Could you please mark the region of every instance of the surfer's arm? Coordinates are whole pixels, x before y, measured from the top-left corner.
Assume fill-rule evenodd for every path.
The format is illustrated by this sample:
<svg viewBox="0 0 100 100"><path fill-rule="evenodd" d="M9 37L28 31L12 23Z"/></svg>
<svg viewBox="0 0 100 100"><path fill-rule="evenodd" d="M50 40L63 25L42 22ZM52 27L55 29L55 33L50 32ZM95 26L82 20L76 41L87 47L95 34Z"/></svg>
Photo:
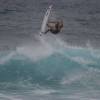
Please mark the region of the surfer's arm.
<svg viewBox="0 0 100 100"><path fill-rule="evenodd" d="M44 34L47 34L50 30L51 29L47 29Z"/></svg>
<svg viewBox="0 0 100 100"><path fill-rule="evenodd" d="M47 30L46 30L44 34L47 34L50 30L49 26ZM48 24L47 23L47 25L48 25Z"/></svg>

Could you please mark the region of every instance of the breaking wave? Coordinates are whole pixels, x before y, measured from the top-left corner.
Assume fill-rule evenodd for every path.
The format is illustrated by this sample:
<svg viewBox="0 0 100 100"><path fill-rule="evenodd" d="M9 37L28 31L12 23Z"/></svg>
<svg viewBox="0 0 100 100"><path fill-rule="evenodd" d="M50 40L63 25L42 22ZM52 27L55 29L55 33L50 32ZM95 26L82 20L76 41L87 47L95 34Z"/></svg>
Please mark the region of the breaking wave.
<svg viewBox="0 0 100 100"><path fill-rule="evenodd" d="M100 87L100 80L99 82L100 76L100 66L99 68L100 62L100 51L98 50L93 49L89 47L85 48L79 47L72 47L67 45L59 39L56 38L51 36L45 38L45 35L43 38L39 38L40 42L41 42L40 45L35 45L35 46L31 44L26 46L27 45L19 46L21 47L16 47L16 50L5 52L0 52L0 89L23 89L23 88L27 89L36 88L42 86L49 87L53 87L57 88L58 86L65 87L65 86L77 88L91 88L98 89L96 88Z"/></svg>

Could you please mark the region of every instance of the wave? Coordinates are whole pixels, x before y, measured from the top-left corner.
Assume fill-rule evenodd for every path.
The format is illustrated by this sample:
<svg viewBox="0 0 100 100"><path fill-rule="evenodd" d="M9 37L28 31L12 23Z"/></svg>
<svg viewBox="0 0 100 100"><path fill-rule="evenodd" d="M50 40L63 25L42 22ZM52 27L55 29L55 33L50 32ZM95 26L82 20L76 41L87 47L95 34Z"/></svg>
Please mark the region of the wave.
<svg viewBox="0 0 100 100"><path fill-rule="evenodd" d="M50 86L50 87L55 86L53 87L62 86L72 86L77 84L79 86L88 88L93 87L95 88L100 87L99 83L100 73L100 66L99 68L100 63L100 61L99 63L100 58L93 55L95 55L100 54L99 50L94 50L89 48L71 47L64 44L65 43L61 41L54 38L56 42L55 41L50 39L50 41L46 42L45 37L41 39L40 38L41 43L42 44L37 46L37 45L33 47L32 45L17 47L15 51L10 51L5 53L1 52L0 59L0 89L9 89L28 88L28 89L33 87L47 86L47 87Z"/></svg>

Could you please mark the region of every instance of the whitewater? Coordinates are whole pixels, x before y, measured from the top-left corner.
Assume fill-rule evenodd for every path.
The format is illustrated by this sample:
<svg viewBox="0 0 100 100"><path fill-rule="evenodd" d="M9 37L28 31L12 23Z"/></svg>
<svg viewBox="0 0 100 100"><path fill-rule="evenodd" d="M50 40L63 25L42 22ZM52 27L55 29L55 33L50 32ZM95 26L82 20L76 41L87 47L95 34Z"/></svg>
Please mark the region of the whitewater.
<svg viewBox="0 0 100 100"><path fill-rule="evenodd" d="M36 37L40 42L40 44L35 46L30 43L27 45L22 45L18 47L16 47L16 49L12 51L5 51L0 52L0 96L1 100L46 100L50 100L54 99L59 100L67 100L65 99L72 100L99 100L100 96L100 83L99 79L100 77L100 70L99 66L100 62L99 63L100 57L100 53L98 49L93 49L88 42L86 48L69 46L62 40L56 36L54 36L50 34L48 34L48 35L40 37L41 36L36 36Z"/></svg>
<svg viewBox="0 0 100 100"><path fill-rule="evenodd" d="M100 6L100 0L1 0L0 3L0 100L100 100L100 10L99 12ZM51 16L54 21L57 17L63 19L64 27L60 33L56 35L51 34L50 32L45 35L39 36L39 33L41 28L42 20L46 10L52 3L53 5L52 14Z"/></svg>

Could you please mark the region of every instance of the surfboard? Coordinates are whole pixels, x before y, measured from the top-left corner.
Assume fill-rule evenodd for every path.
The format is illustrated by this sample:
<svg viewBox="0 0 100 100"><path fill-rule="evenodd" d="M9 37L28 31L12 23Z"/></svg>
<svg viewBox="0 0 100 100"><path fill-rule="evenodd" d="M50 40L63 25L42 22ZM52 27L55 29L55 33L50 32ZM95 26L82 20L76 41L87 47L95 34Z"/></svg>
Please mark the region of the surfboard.
<svg viewBox="0 0 100 100"><path fill-rule="evenodd" d="M41 27L40 34L41 35L45 33L48 20L52 9L52 5L50 5L45 14L43 19Z"/></svg>

